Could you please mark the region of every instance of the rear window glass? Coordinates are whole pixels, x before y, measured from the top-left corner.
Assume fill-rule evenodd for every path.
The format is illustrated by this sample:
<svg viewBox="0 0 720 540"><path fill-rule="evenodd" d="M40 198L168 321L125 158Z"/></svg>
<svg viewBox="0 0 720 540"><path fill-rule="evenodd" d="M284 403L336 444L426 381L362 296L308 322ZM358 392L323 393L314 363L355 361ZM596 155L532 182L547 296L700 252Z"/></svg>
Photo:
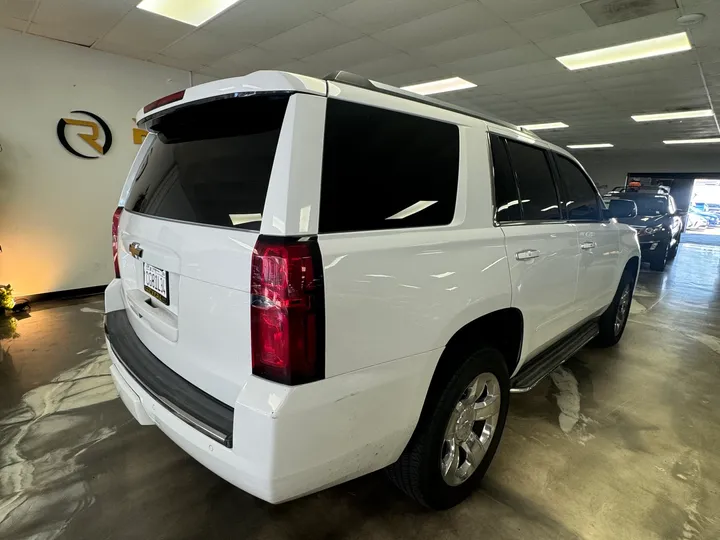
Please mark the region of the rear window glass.
<svg viewBox="0 0 720 540"><path fill-rule="evenodd" d="M454 216L458 183L459 151L459 134L457 126L428 119L373 107L331 99L327 102L319 229L324 233L449 225Z"/></svg>
<svg viewBox="0 0 720 540"><path fill-rule="evenodd" d="M147 215L201 224L259 230L274 158L289 96L285 94L222 99L181 108L158 118L149 126L157 135L142 163L125 205L128 210Z"/></svg>

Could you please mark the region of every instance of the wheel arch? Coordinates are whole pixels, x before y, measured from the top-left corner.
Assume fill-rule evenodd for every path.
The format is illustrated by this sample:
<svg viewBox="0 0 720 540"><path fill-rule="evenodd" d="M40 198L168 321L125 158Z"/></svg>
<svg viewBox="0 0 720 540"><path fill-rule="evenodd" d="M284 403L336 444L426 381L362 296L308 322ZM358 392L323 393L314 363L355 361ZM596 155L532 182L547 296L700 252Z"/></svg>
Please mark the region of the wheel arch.
<svg viewBox="0 0 720 540"><path fill-rule="evenodd" d="M483 345L494 347L500 351L507 365L508 375L512 375L518 365L522 346L524 323L521 311L516 308L510 307L496 310L476 318L455 331L448 341L436 365L424 403L428 404L447 378L466 358L470 354Z"/></svg>

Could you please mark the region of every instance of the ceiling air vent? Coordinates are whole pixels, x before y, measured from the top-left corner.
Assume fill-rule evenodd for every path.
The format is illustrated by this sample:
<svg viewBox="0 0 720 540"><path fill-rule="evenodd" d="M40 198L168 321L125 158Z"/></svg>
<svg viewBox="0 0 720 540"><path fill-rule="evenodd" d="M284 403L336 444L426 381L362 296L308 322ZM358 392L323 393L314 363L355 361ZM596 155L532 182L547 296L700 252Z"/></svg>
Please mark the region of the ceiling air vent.
<svg viewBox="0 0 720 540"><path fill-rule="evenodd" d="M592 0L581 4L587 14L597 26L604 26L638 18L670 10L674 10L678 8L676 0Z"/></svg>

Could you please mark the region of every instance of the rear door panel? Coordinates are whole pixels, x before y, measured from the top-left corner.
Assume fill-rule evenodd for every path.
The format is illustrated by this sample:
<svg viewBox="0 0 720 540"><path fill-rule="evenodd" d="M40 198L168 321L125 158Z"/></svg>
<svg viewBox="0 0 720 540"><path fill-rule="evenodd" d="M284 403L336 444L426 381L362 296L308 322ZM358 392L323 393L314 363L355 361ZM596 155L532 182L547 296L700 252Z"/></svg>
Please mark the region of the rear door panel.
<svg viewBox="0 0 720 540"><path fill-rule="evenodd" d="M124 297L131 325L146 347L174 371L203 390L229 405L233 404L244 381L250 373L250 298L249 291L252 254L258 232L217 229L148 217L125 211L121 222L120 259ZM145 291L143 285L143 261L169 272L168 290L170 304L166 306ZM137 242L142 250L142 257L134 258L127 249L132 242Z"/></svg>

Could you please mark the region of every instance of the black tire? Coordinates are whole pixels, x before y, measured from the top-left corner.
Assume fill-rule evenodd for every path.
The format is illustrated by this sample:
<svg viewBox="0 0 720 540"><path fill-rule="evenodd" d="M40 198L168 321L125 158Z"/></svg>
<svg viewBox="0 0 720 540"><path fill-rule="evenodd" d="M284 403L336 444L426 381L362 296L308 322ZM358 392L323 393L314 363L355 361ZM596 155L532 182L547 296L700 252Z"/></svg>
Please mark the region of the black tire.
<svg viewBox="0 0 720 540"><path fill-rule="evenodd" d="M599 333L593 342L594 345L601 347L611 347L618 343L624 332L627 322L630 310L636 275L632 269L626 268L622 276L615 295L611 304L599 319ZM626 289L629 293L622 322L618 329L616 326L618 312L621 307L621 300Z"/></svg>
<svg viewBox="0 0 720 540"><path fill-rule="evenodd" d="M433 380L420 420L410 441L398 461L387 468L387 473L392 482L401 490L423 506L437 510L451 508L465 499L485 474L496 452L503 430L508 412L510 383L506 363L500 352L490 347L483 347L463 360L457 369L438 380ZM467 388L482 373L489 373L495 376L499 385L500 407L495 429L487 450L476 469L464 482L453 487L443 479L440 466L444 447L445 433L452 414ZM473 432L482 426L482 421L472 424Z"/></svg>
<svg viewBox="0 0 720 540"><path fill-rule="evenodd" d="M674 260L677 255L679 249L680 241L680 236L679 234L676 243L670 248L668 256L669 260Z"/></svg>
<svg viewBox="0 0 720 540"><path fill-rule="evenodd" d="M651 270L656 271L662 272L665 268L667 263L669 252L669 243L665 242L660 244L656 247L655 251L650 260L650 266Z"/></svg>

